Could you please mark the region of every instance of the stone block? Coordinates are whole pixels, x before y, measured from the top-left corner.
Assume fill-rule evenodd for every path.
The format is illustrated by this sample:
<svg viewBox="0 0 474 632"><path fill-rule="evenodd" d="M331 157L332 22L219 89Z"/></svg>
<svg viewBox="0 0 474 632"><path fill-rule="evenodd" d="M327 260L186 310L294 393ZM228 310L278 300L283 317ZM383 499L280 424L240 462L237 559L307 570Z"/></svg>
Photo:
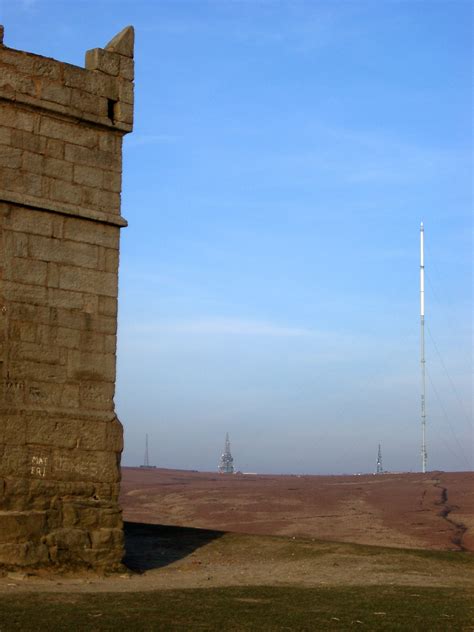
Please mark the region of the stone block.
<svg viewBox="0 0 474 632"><path fill-rule="evenodd" d="M111 354L89 352L85 352L81 350L68 350L68 361L67 372L68 378L84 382L95 381L115 382L115 356Z"/></svg>
<svg viewBox="0 0 474 632"><path fill-rule="evenodd" d="M63 76L64 84L72 88L77 88L92 93L96 93L101 84L101 78L94 73L90 73L81 68L70 65L65 65L63 71Z"/></svg>
<svg viewBox="0 0 474 632"><path fill-rule="evenodd" d="M2 63L13 67L21 73L29 75L34 74L34 57L33 57L22 51L13 51L6 49L2 49ZM3 25L2 27L2 40L3 38Z"/></svg>
<svg viewBox="0 0 474 632"><path fill-rule="evenodd" d="M132 81L134 80L134 63L132 59L125 57L121 57L120 62L120 75L125 79Z"/></svg>
<svg viewBox="0 0 474 632"><path fill-rule="evenodd" d="M67 551L86 548L90 548L90 539L86 530L79 528L65 528L56 530L45 538L46 541L49 546L54 545L60 550Z"/></svg>
<svg viewBox="0 0 474 632"><path fill-rule="evenodd" d="M111 296L116 296L118 291L117 275L109 272L74 266L61 265L60 270L60 274L59 285L61 289L73 290L77 292L89 292L100 291L100 294Z"/></svg>
<svg viewBox="0 0 474 632"><path fill-rule="evenodd" d="M116 273L118 269L119 261L119 255L118 250L112 249L106 249L105 254L105 271Z"/></svg>
<svg viewBox="0 0 474 632"><path fill-rule="evenodd" d="M83 304L82 307L83 311L88 314L98 314L98 308L99 296L92 294L82 293ZM88 345L88 341L87 342Z"/></svg>
<svg viewBox="0 0 474 632"><path fill-rule="evenodd" d="M75 107L77 107L81 112L93 114L100 117L107 117L108 113L108 102L106 97L104 97L77 89L72 89L72 101Z"/></svg>
<svg viewBox="0 0 474 632"><path fill-rule="evenodd" d="M96 70L112 76L118 76L120 69L120 56L114 53L98 48L86 51L85 64L87 69L92 70Z"/></svg>
<svg viewBox="0 0 474 632"><path fill-rule="evenodd" d="M11 369L11 372L14 377L14 382L18 383L18 387L14 387L19 389L24 380L28 379L30 380L50 382L61 382L64 378L64 368L62 365L46 364L42 364L38 362L22 360L18 360L14 358L9 360L9 365Z"/></svg>
<svg viewBox="0 0 474 632"><path fill-rule="evenodd" d="M0 476L7 478L7 487L5 491L5 498L18 497L22 506L28 493L28 483L25 477L28 474L30 465L29 460L29 455L26 446L16 444L4 449L0 463ZM13 485L9 482L9 478L13 479Z"/></svg>
<svg viewBox="0 0 474 632"><path fill-rule="evenodd" d="M103 171L102 186L105 190L120 193L121 189L121 176L119 173L110 171Z"/></svg>
<svg viewBox="0 0 474 632"><path fill-rule="evenodd" d="M80 342L79 346L82 351L101 353L105 353L104 346L104 338L105 338L104 334L89 330L84 330L80 332Z"/></svg>
<svg viewBox="0 0 474 632"><path fill-rule="evenodd" d="M47 291L47 300L49 305L56 308L81 309L83 304L83 296L78 292L73 292L61 289L57 287L49 287ZM59 271L58 273L58 285L59 283Z"/></svg>
<svg viewBox="0 0 474 632"><path fill-rule="evenodd" d="M125 102L119 101L116 107L116 120L125 123L129 125L133 125L133 105L129 103Z"/></svg>
<svg viewBox="0 0 474 632"><path fill-rule="evenodd" d="M31 322L36 324L49 322L51 315L51 311L49 307L45 306L32 305L25 303L17 303L12 301L9 304L8 312L11 319L17 319Z"/></svg>
<svg viewBox="0 0 474 632"><path fill-rule="evenodd" d="M112 191L101 190L98 192L99 196L98 206L109 212L117 212L120 207L120 194Z"/></svg>
<svg viewBox="0 0 474 632"><path fill-rule="evenodd" d="M22 130L26 132L36 132L39 124L40 118L38 114L27 110L20 109L15 112L15 120L12 126L13 127L19 130Z"/></svg>
<svg viewBox="0 0 474 632"><path fill-rule="evenodd" d="M55 335L55 342L60 348L75 349L79 349L81 341L81 331L78 329L74 329L63 327L54 327L53 331Z"/></svg>
<svg viewBox="0 0 474 632"><path fill-rule="evenodd" d="M2 147L0 153L0 166L7 167L13 169L19 169L22 164L22 157L23 153L21 149L13 147Z"/></svg>
<svg viewBox="0 0 474 632"><path fill-rule="evenodd" d="M14 302L32 304L38 306L47 304L47 290L45 287L38 285L26 285L19 282L11 282L7 280L2 280L3 293L3 297L8 304Z"/></svg>
<svg viewBox="0 0 474 632"><path fill-rule="evenodd" d="M107 423L107 445L109 445L111 449L118 453L121 453L123 449L123 429L122 425L118 419L115 416L112 420Z"/></svg>
<svg viewBox="0 0 474 632"><path fill-rule="evenodd" d="M81 203L83 207L92 208L99 208L100 198L100 190L96 188L92 188L83 186L82 191L82 199Z"/></svg>
<svg viewBox="0 0 474 632"><path fill-rule="evenodd" d="M78 408L80 404L80 386L77 384L63 384L62 387L60 403L60 406L64 408Z"/></svg>
<svg viewBox="0 0 474 632"><path fill-rule="evenodd" d="M117 313L117 299L114 297L103 296L99 296L99 313L103 315L112 317L116 317Z"/></svg>
<svg viewBox="0 0 474 632"><path fill-rule="evenodd" d="M10 352L13 358L14 357L21 360L29 360L49 364L56 364L60 363L60 351L58 347L46 346L35 342L23 341L10 344Z"/></svg>
<svg viewBox="0 0 474 632"><path fill-rule="evenodd" d="M48 138L46 142L46 148L45 155L51 158L55 158L61 160L64 158L64 141Z"/></svg>
<svg viewBox="0 0 474 632"><path fill-rule="evenodd" d="M103 338L103 349L105 353L111 353L115 355L116 351L116 336L112 335L104 335Z"/></svg>
<svg viewBox="0 0 474 632"><path fill-rule="evenodd" d="M102 187L103 181L103 171L95 167L91 167L83 165L76 165L74 168L74 182L85 185L98 188Z"/></svg>
<svg viewBox="0 0 474 632"><path fill-rule="evenodd" d="M52 179L50 189L50 199L65 202L72 204L80 205L82 198L82 190L80 186L61 180Z"/></svg>
<svg viewBox="0 0 474 632"><path fill-rule="evenodd" d="M28 235L25 233L15 233L8 231L4 236L4 242L5 250L8 251L9 250L15 257L19 257L26 258L28 255Z"/></svg>
<svg viewBox="0 0 474 632"><path fill-rule="evenodd" d="M41 98L56 103L67 106L71 103L71 89L57 82L44 81L41 87Z"/></svg>
<svg viewBox="0 0 474 632"><path fill-rule="evenodd" d="M91 536L92 548L113 548L116 546L120 546L122 542L123 536L121 529L115 529L101 528L91 532Z"/></svg>
<svg viewBox="0 0 474 632"><path fill-rule="evenodd" d="M30 539L35 536L39 539L46 532L47 524L47 519L46 512L39 511L11 512L0 511L0 543L3 544L7 542L20 543L26 539Z"/></svg>
<svg viewBox="0 0 474 632"><path fill-rule="evenodd" d="M92 420L84 420L81 425L79 434L78 447L83 450L94 451L98 450L103 451L109 447L107 443L107 432L106 423L94 419Z"/></svg>
<svg viewBox="0 0 474 632"><path fill-rule="evenodd" d="M47 416L43 413L28 418L26 435L28 444L34 444L40 446L50 446L71 449L75 448L78 442L80 434L80 422L74 419L62 418ZM39 455L37 460L41 458L46 462L46 470L44 475L48 474L52 465L50 456L41 456L41 452L37 451ZM43 386L47 387L47 383Z"/></svg>
<svg viewBox="0 0 474 632"><path fill-rule="evenodd" d="M79 395L81 404L84 408L108 411L113 410L114 384L112 383L96 382L83 382L80 387L80 393ZM115 440L112 445L116 445Z"/></svg>
<svg viewBox="0 0 474 632"><path fill-rule="evenodd" d="M0 432L0 442L6 445L25 445L27 441L27 427L25 418L23 416L16 414L6 414Z"/></svg>
<svg viewBox="0 0 474 632"><path fill-rule="evenodd" d="M52 157L45 157L43 165L42 172L49 177L67 181L69 182L73 180L73 165L61 159L56 158Z"/></svg>
<svg viewBox="0 0 474 632"><path fill-rule="evenodd" d="M40 175L44 172L44 159L43 155L27 151L23 151L22 155L21 170L28 171Z"/></svg>
<svg viewBox="0 0 474 632"><path fill-rule="evenodd" d="M6 98L14 99L16 94L19 93L30 96L35 96L36 92L36 88L32 79L24 74L8 69L5 67L0 75L0 91L4 94Z"/></svg>
<svg viewBox="0 0 474 632"><path fill-rule="evenodd" d="M99 133L99 149L103 151L112 153L120 155L122 150L122 138L121 134L109 134ZM122 172L119 172L120 177Z"/></svg>
<svg viewBox="0 0 474 632"><path fill-rule="evenodd" d="M63 64L55 60L46 58L33 58L33 74L42 77L46 77L54 81L60 81L63 73Z"/></svg>
<svg viewBox="0 0 474 632"><path fill-rule="evenodd" d="M45 262L39 261L32 262L30 259L21 257L11 257L11 265L5 268L5 274L4 278L8 280L13 280L23 284L36 285L45 285L47 277L47 266Z"/></svg>
<svg viewBox="0 0 474 632"><path fill-rule="evenodd" d="M46 138L29 131L24 131L20 129L12 129L11 134L11 142L12 146L18 148L36 153L44 154L46 147Z"/></svg>
<svg viewBox="0 0 474 632"><path fill-rule="evenodd" d="M12 257L11 266L5 269L5 279L17 281L22 284L37 285L46 286L47 272L47 266L45 262L37 261L33 264L29 259L17 257Z"/></svg>
<svg viewBox="0 0 474 632"><path fill-rule="evenodd" d="M21 209L18 207L14 207L5 222L5 228L15 231L19 231L24 233L31 234L52 235L53 218L51 214L40 211L35 211L28 209Z"/></svg>
<svg viewBox="0 0 474 632"><path fill-rule="evenodd" d="M49 262L47 266L48 271L47 274L47 284L48 288L58 288L59 282L59 267L57 263Z"/></svg>
<svg viewBox="0 0 474 632"><path fill-rule="evenodd" d="M14 341L18 340L30 342L35 342L37 338L37 333L38 327L37 323L33 322L18 320L10 319L9 324L8 336L10 340Z"/></svg>
<svg viewBox="0 0 474 632"><path fill-rule="evenodd" d="M17 544L8 543L0 544L0 559L2 563L9 566L30 567L46 564L50 561L50 556L47 546L42 543L34 543L30 541L27 541ZM0 531L2 528L2 520L0 516Z"/></svg>
<svg viewBox="0 0 474 632"><path fill-rule="evenodd" d="M4 145L7 146L10 144L11 140L11 129L8 127L0 126L0 145ZM0 116L1 117L1 112L0 110ZM2 119L0 118L0 120L1 121Z"/></svg>
<svg viewBox="0 0 474 632"><path fill-rule="evenodd" d="M84 165L99 168L99 169L104 168L119 171L121 170L121 156L111 152L99 150L72 144L67 142L65 145L65 159L77 165Z"/></svg>
<svg viewBox="0 0 474 632"><path fill-rule="evenodd" d="M28 252L30 257L37 260L90 268L96 269L98 261L98 247L90 244L69 240L53 238L42 236L30 235L28 243Z"/></svg>
<svg viewBox="0 0 474 632"><path fill-rule="evenodd" d="M134 46L134 28L131 26L127 26L115 36L105 47L107 51L112 51L128 58L133 58Z"/></svg>
<svg viewBox="0 0 474 632"><path fill-rule="evenodd" d="M119 85L119 100L127 104L133 105L134 101L134 87L132 81L122 80Z"/></svg>

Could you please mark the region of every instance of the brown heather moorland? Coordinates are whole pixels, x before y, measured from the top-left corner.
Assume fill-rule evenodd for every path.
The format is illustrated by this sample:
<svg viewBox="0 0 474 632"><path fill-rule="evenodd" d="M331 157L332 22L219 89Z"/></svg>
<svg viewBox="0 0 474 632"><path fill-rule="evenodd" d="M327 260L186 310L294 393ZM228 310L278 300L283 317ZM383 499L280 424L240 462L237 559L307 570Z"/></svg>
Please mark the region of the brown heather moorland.
<svg viewBox="0 0 474 632"><path fill-rule="evenodd" d="M126 564L121 573L103 575L92 572L75 573L40 571L4 573L0 578L0 618L2 630L37 631L39 611L51 630L177 631L287 631L304 632L353 629L415 631L471 631L474 627L474 556L472 550L473 500L473 473L388 474L380 476L282 476L228 475L157 469L123 468L122 499L125 520Z"/></svg>
<svg viewBox="0 0 474 632"><path fill-rule="evenodd" d="M125 521L192 527L250 534L290 536L377 546L449 551L464 550L474 552L474 472L430 472L426 474L401 473L397 474L341 476L225 475L179 470L132 468L122 468L121 502Z"/></svg>

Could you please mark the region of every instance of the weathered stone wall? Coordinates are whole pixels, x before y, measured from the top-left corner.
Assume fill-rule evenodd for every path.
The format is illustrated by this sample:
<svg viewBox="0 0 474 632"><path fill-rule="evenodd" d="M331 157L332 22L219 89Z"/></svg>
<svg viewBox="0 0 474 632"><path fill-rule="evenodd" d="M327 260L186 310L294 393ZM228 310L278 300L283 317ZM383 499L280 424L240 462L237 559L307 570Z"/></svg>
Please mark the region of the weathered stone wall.
<svg viewBox="0 0 474 632"><path fill-rule="evenodd" d="M95 49L86 53L86 69L4 47L0 31L0 371L2 381L0 401L0 563L8 565L77 564L112 567L122 558L122 523L118 499L123 431L114 411L119 229L127 224L120 215L122 136L132 130L133 102L133 28L127 27L103 49Z"/></svg>

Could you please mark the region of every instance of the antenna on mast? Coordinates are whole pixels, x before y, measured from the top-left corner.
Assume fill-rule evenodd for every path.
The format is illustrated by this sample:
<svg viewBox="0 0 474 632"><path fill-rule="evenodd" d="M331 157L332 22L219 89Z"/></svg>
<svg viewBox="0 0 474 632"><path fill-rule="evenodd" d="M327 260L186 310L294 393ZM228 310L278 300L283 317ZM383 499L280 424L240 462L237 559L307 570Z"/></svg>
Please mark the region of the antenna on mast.
<svg viewBox="0 0 474 632"><path fill-rule="evenodd" d="M424 266L424 225L421 221L420 232L420 340L421 384L421 414L422 436L421 459L422 457L422 472L425 473L427 468L426 430L426 384L425 338L424 334L425 316Z"/></svg>

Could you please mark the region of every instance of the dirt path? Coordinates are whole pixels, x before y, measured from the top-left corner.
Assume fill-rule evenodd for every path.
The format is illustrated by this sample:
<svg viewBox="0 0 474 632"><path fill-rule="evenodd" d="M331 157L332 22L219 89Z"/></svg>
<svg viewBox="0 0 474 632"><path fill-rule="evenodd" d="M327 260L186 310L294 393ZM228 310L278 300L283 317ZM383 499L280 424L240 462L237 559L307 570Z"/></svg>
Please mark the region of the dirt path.
<svg viewBox="0 0 474 632"><path fill-rule="evenodd" d="M461 551L467 551L468 549L464 543L464 537L468 530L467 526L461 522L454 520L451 516L454 510L459 509L459 507L449 504L448 499L448 488L442 485L440 479L434 483L434 486L440 490L440 499L439 504L441 507L439 514L454 530L451 540L454 545Z"/></svg>

